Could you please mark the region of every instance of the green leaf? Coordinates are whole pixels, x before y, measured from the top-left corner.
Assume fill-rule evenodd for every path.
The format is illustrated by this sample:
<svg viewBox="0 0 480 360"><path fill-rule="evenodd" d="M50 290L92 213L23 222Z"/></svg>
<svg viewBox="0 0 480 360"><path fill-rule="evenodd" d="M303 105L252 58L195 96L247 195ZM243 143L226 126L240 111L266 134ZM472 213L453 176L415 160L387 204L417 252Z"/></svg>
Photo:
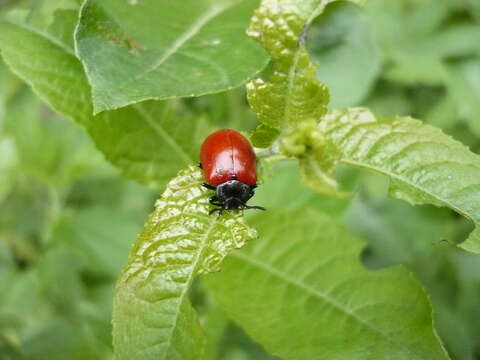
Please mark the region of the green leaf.
<svg viewBox="0 0 480 360"><path fill-rule="evenodd" d="M117 359L200 359L204 348L204 334L198 323L195 312L188 299L188 291L196 275L218 270L223 258L233 249L242 247L246 241L255 237L257 233L245 224L240 213L226 214L219 217L209 216L208 191L200 186L203 178L202 172L197 167L190 167L171 181L146 224L145 229L139 236L131 252L129 262L122 274L117 286L117 291L114 302L113 325L113 343Z"/></svg>
<svg viewBox="0 0 480 360"><path fill-rule="evenodd" d="M478 136L480 136L480 124L479 120L480 108L480 59L472 59L470 60L466 60L450 66L447 81L447 85L451 96L456 105L458 115L467 122L470 129Z"/></svg>
<svg viewBox="0 0 480 360"><path fill-rule="evenodd" d="M97 116L92 116L91 96L89 86L81 64L67 45L47 34L25 26L6 22L0 22L0 47L4 59L13 71L33 88L36 93L58 112L74 120L86 128L96 145L104 154L107 159L122 170L125 175L157 189L162 189L166 182L183 167L196 162L198 147L202 137L211 130L199 119L193 119L179 103L148 102L113 111L103 113Z"/></svg>
<svg viewBox="0 0 480 360"><path fill-rule="evenodd" d="M298 5L289 1L280 1L264 0L252 19L248 32L249 36L261 42L274 61L275 69L268 79L258 78L247 83L247 97L251 107L265 127L259 129L263 135L254 135L263 139L262 143L268 139L272 140L276 137L274 132L306 120L319 119L327 112L328 92L327 88L316 80L316 68L311 62L305 46L306 29L316 16L326 5L326 1L305 1Z"/></svg>
<svg viewBox="0 0 480 360"><path fill-rule="evenodd" d="M255 147L262 148L268 148L279 135L280 135L280 131L278 129L272 128L261 123L255 130L250 139Z"/></svg>
<svg viewBox="0 0 480 360"><path fill-rule="evenodd" d="M7 194L13 185L15 177L15 172L17 163L17 159L16 148L13 140L8 138L0 137L0 199L0 203L4 198Z"/></svg>
<svg viewBox="0 0 480 360"><path fill-rule="evenodd" d="M264 171L265 177L263 184L256 189L254 198L255 203L266 207L268 210L281 208L290 211L302 211L303 207L308 207L337 214L343 214L350 205L350 200L345 198L340 199L329 196L323 196L314 191L305 187L298 175L299 173L299 162L292 160L277 162L271 167L265 167ZM347 186L347 182L352 180L350 174L346 174L339 172L339 179L342 185ZM247 213L248 218L256 216L256 213Z"/></svg>
<svg viewBox="0 0 480 360"><path fill-rule="evenodd" d="M204 360L218 360L219 356L219 350L221 347L221 342L224 335L227 329L229 323L229 319L225 315L216 305L210 304L204 317L203 326L205 329L207 340L206 338L206 343L204 356Z"/></svg>
<svg viewBox="0 0 480 360"><path fill-rule="evenodd" d="M262 235L261 240L233 254L226 260L221 273L208 276L206 280L221 308L255 340L262 344L271 353L285 359L420 359L449 359L432 327L431 309L426 295L420 286L405 269L399 267L376 271L368 271L361 266L359 260L362 244L354 239L337 221L319 212L304 207L301 212L275 213L271 211L256 217L254 222Z"/></svg>
<svg viewBox="0 0 480 360"><path fill-rule="evenodd" d="M358 108L353 108L343 111L333 111L320 123L319 127L326 137L338 145L342 152L340 160L345 164L380 173L390 178L390 194L395 197L407 201L412 204L432 204L438 206L447 206L473 221L476 226L480 223L480 158L465 146L446 135L438 129L408 117L398 117L391 121L379 122L369 110ZM480 230L478 226L460 246L469 251L480 253Z"/></svg>
<svg viewBox="0 0 480 360"><path fill-rule="evenodd" d="M114 0L87 0L83 6L75 38L78 54L85 66L89 80L92 86L95 112L121 107L144 100L194 96L223 91L240 85L260 71L266 64L268 59L264 51L243 33L251 14L256 5L256 1L220 0L187 0L179 2L151 1L124 1L120 3Z"/></svg>
<svg viewBox="0 0 480 360"><path fill-rule="evenodd" d="M368 93L380 70L380 53L371 30L369 20L364 11L353 4L346 2L338 2L327 6L325 12L312 23L308 36L308 47L313 60L319 64L317 74L317 78L328 86L331 98L331 107L336 108L341 108L358 104Z"/></svg>
<svg viewBox="0 0 480 360"><path fill-rule="evenodd" d="M138 180L157 190L162 190L167 181L177 173L180 168L196 163L201 139L205 137L210 129L201 119L196 119L186 112L182 117L181 104L169 102L148 101L117 110L103 113L95 117L89 125L88 130L98 147L105 155L108 160L122 169L125 175Z"/></svg>
<svg viewBox="0 0 480 360"><path fill-rule="evenodd" d="M23 25L6 22L0 22L0 49L3 58L12 71L30 85L36 94L46 101L53 109L85 126L91 121L91 115L92 111L89 86L84 75L82 65L75 56L72 49L47 34Z"/></svg>
<svg viewBox="0 0 480 360"><path fill-rule="evenodd" d="M316 121L305 122L305 121L285 135L281 140L281 151L288 156L293 156L299 159L301 176L302 182L311 189L325 195L341 197L346 194L341 192L333 174L334 169L337 164L339 151L334 143L325 137L316 127Z"/></svg>

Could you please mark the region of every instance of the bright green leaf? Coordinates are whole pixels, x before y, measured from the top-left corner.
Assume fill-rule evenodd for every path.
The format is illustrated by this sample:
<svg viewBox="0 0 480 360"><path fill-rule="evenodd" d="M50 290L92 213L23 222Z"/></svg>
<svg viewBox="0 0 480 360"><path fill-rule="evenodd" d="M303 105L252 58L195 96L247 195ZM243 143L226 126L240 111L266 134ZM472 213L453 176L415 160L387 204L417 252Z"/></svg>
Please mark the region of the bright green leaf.
<svg viewBox="0 0 480 360"><path fill-rule="evenodd" d="M467 147L441 132L441 130L424 124L417 120L406 117L399 117L387 122L379 122L369 110L359 108L354 108L343 111L333 111L318 125L326 137L338 145L342 152L340 160L345 164L362 168L383 174L390 178L390 195L414 204L431 204L439 206L447 206L473 221L476 225L480 225L480 157L470 151ZM480 228L477 227L460 247L470 251L480 253Z"/></svg>
<svg viewBox="0 0 480 360"><path fill-rule="evenodd" d="M301 211L278 214L271 212L256 217L254 222L262 235L261 240L233 254L225 261L222 271L206 278L221 308L255 340L262 344L270 353L285 359L357 359L410 359L435 360L449 359L432 327L431 309L426 295L419 285L404 268L394 268L377 271L368 271L361 266L359 260L362 244L353 238L338 222L319 212L306 208Z"/></svg>
<svg viewBox="0 0 480 360"><path fill-rule="evenodd" d="M272 128L261 123L255 130L250 139L255 147L262 148L268 148L272 143L276 139L280 133L279 129Z"/></svg>
<svg viewBox="0 0 480 360"><path fill-rule="evenodd" d="M196 96L226 90L242 84L262 69L268 61L265 52L244 34L252 12L256 5L256 1L220 0L187 0L176 2L150 1L88 0L83 6L76 34L77 51L85 66L92 89L95 112L121 107L149 99L164 99L178 97Z"/></svg>
<svg viewBox="0 0 480 360"><path fill-rule="evenodd" d="M274 139L273 129L279 130L303 121L319 118L327 112L328 92L325 86L316 80L316 68L311 62L305 46L305 28L326 5L325 1L306 1L298 5L292 2L264 0L252 19L248 32L251 37L261 42L273 59L275 66L275 71L267 79L257 78L247 84L247 95L249 103L258 118L266 126L260 130L265 134L261 138L268 138L266 130L272 127L270 139Z"/></svg>
<svg viewBox="0 0 480 360"><path fill-rule="evenodd" d="M208 215L209 206L207 190L200 186L203 178L202 172L198 168L190 167L171 181L146 224L145 229L139 236L131 252L129 263L124 270L118 283L114 304L113 323L113 343L117 359L201 359L205 340L194 310L188 299L188 291L196 275L218 270L223 258L233 249L242 247L246 242L256 236L256 232L245 224L240 213L226 214L219 217Z"/></svg>
<svg viewBox="0 0 480 360"><path fill-rule="evenodd" d="M251 81L247 84L247 96L250 106L264 126L257 129L260 134L254 134L254 143L266 147L278 136L279 131L305 121L318 120L326 113L329 100L328 89L316 79L316 68L310 59L305 43L308 29L313 20L322 13L325 7L332 0L306 0L302 1L284 0L263 0L260 7L253 16L247 34L260 42L270 55L274 63L275 70L266 78L258 78ZM357 3L364 2L352 0Z"/></svg>
<svg viewBox="0 0 480 360"><path fill-rule="evenodd" d="M368 93L380 69L380 53L370 28L369 20L363 10L354 5L347 2L337 2L327 7L324 13L313 22L308 35L308 44L309 51L314 61L319 63L317 74L317 78L328 86L331 98L331 107L336 108L341 108L358 104Z"/></svg>
<svg viewBox="0 0 480 360"><path fill-rule="evenodd" d="M302 182L311 189L322 194L340 197L344 195L339 189L338 184L333 175L333 171L339 159L337 146L323 135L316 127L317 126L315 121L306 122L306 120L284 136L281 141L281 150L285 155L295 157L299 159L301 176Z"/></svg>

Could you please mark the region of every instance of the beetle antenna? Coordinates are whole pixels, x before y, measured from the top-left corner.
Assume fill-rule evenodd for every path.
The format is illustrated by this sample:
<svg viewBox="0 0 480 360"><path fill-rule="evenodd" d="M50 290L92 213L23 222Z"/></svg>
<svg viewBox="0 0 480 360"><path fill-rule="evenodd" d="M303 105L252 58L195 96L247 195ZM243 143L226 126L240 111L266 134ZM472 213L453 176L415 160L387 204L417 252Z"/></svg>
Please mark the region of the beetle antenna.
<svg viewBox="0 0 480 360"><path fill-rule="evenodd" d="M244 209L256 209L266 211L266 208L265 208L261 206L254 206L244 205Z"/></svg>

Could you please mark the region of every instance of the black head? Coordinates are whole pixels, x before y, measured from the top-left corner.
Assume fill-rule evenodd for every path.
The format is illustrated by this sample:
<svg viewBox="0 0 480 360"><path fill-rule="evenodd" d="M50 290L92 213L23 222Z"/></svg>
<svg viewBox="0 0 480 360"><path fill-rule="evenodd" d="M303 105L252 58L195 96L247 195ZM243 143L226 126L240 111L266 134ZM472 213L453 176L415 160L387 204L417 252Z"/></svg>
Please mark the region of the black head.
<svg viewBox="0 0 480 360"><path fill-rule="evenodd" d="M243 208L248 200L254 195L253 187L242 182L237 180L230 180L216 187L216 196L219 201L223 204L223 208L227 210Z"/></svg>

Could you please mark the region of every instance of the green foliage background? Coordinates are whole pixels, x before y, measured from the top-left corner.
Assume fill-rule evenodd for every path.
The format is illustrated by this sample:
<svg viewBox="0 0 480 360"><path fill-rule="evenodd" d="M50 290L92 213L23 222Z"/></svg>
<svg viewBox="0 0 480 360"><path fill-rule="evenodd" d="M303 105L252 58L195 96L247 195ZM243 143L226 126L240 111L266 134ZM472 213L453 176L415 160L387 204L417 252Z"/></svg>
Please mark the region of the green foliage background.
<svg viewBox="0 0 480 360"><path fill-rule="evenodd" d="M160 102L153 100L115 109L145 99L165 99L150 83L142 84L143 93L125 93L123 99L97 98L92 106L88 86L82 87L84 72L74 53L96 55L88 48L103 45L78 42L75 50L72 30L80 7L76 0L47 1L0 1L0 17L9 20L0 26L0 54L20 65L17 75L38 73L39 67L52 72L51 83L32 84L37 94L49 89L55 94L44 103L4 63L0 63L0 360L33 359L104 359L113 358L111 328L113 288L135 238L169 179L188 164L197 162L197 148L206 134L219 127L231 127L247 132L258 126L254 115L249 109L243 88L197 97ZM270 209L268 215L247 213L247 219L263 237L276 240L279 247L259 249L253 258L276 269L279 261L294 268L310 255L310 264L322 263L322 256L339 250L330 247L330 241L337 238L352 262L360 255L365 267L376 270L388 267L387 273L376 272L382 293L395 294L391 285L411 289L413 296L401 299L415 304L415 294L422 293L416 282L401 277L406 271L391 266L402 264L414 274L428 294L432 304L435 328L452 360L480 360L480 258L455 247L474 229L472 223L448 209L425 205L413 207L388 197L388 183L384 177L341 167L336 172L341 188L355 195L340 200L316 194L300 183L297 162L262 163L262 185L253 201ZM307 48L315 64L319 64L316 77L330 88L331 108L365 105L382 118L409 114L439 128L479 153L480 147L480 7L476 0L409 0L403 1L369 0L363 10L345 1L331 4L313 23L308 36ZM261 314L272 323L265 329L249 317L248 298L256 296L266 300L267 309L283 309L278 294L286 294L289 303L308 296L280 282L265 280L265 289L239 288L231 279L261 276L243 260L253 249L248 248L226 260L224 271L195 281L190 298L206 334L205 359L272 359L276 357L308 359L309 344L296 351L274 330L289 322L300 343L314 328L307 313L297 317L288 307L283 311ZM214 90L192 89L198 95L239 86L263 67L267 58L260 48L245 41L243 47L259 58L228 82L219 82ZM11 51L17 44L13 34L39 47L26 46L29 56ZM49 69L41 56L64 49ZM417 358L444 358L441 351L430 348ZM93 92L106 95L102 78L95 78ZM73 90L55 92L67 75ZM87 1L83 11L98 11L98 1ZM319 266L318 271L335 275L336 268ZM295 240L300 244L285 255L281 245L286 248ZM242 9L247 23L254 6ZM129 62L123 75L128 78L128 71L140 65ZM27 24L23 28L12 30L11 21ZM96 59L82 58L88 71ZM173 135L173 144L163 141L165 132ZM158 153L156 158L143 161L143 154ZM153 32L146 22L138 33ZM243 328L237 324L253 324L254 332ZM397 321L387 310L382 318ZM101 11L99 15L108 26L110 20ZM180 71L189 65L177 60ZM157 77L170 70L159 67ZM281 222L292 234L277 228ZM91 118L93 111L109 110ZM333 334L342 335L342 329L331 329ZM286 275L301 278L302 274L293 272ZM76 34L93 30L87 26ZM322 310L311 306L312 314ZM419 308L419 316L429 311ZM113 45L108 51L121 51ZM366 241L364 249L358 239Z"/></svg>

